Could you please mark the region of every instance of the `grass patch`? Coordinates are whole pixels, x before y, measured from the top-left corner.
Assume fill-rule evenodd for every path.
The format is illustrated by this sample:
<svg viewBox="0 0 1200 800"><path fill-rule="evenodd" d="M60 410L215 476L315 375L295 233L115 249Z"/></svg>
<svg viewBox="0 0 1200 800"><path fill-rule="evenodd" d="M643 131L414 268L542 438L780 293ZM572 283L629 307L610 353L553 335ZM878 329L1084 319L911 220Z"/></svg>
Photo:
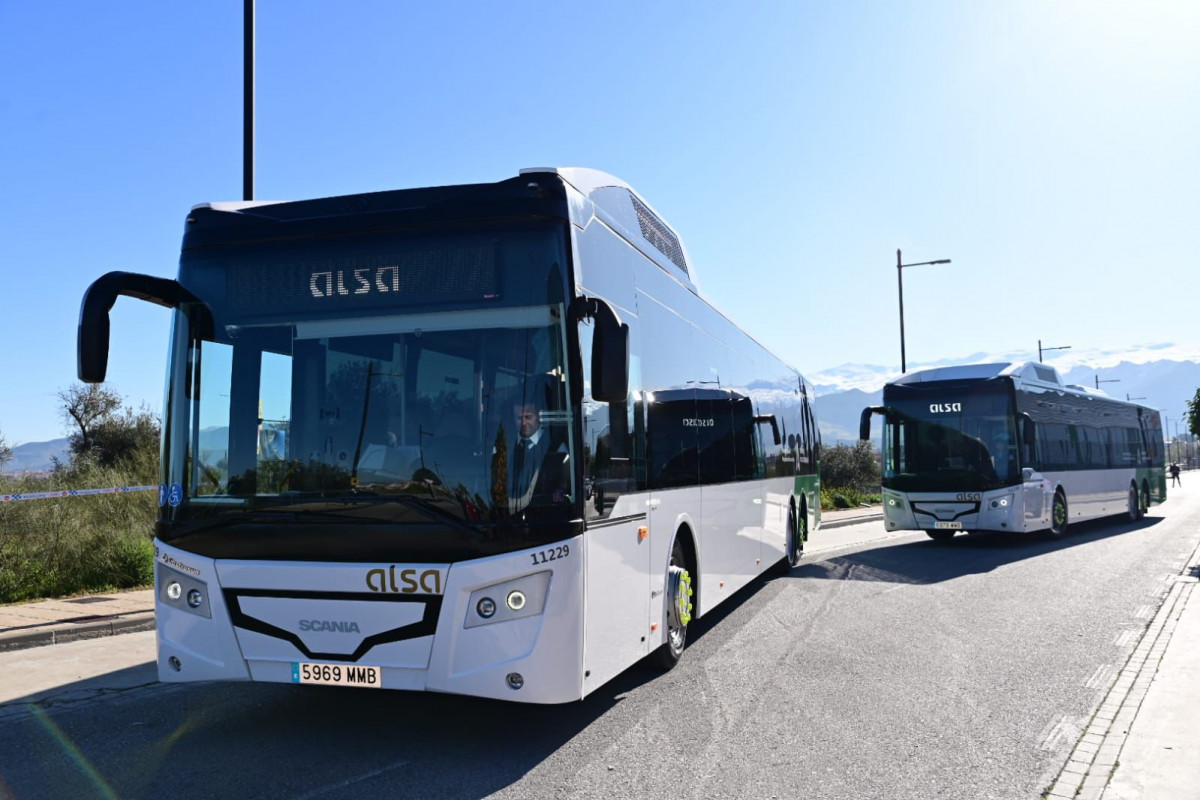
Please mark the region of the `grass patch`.
<svg viewBox="0 0 1200 800"><path fill-rule="evenodd" d="M0 503L0 604L149 585L153 582L153 523L157 515L157 494L148 491ZM110 468L86 465L80 468L61 468L48 477L0 476L0 494L24 493L115 486L157 484L156 471L150 463Z"/></svg>
<svg viewBox="0 0 1200 800"><path fill-rule="evenodd" d="M844 487L830 488L822 487L821 492L821 510L829 510L851 508L856 508L866 505L879 505L882 501L881 492L863 492L850 488Z"/></svg>

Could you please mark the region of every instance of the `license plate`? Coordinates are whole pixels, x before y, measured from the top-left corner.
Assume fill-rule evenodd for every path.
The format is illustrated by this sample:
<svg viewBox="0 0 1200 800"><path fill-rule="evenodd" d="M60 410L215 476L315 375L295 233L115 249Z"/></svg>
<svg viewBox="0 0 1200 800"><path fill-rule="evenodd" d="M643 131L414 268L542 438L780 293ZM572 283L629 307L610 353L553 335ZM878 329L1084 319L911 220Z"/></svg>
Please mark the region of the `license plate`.
<svg viewBox="0 0 1200 800"><path fill-rule="evenodd" d="M948 529L961 530L963 525L959 522L944 522L940 521L935 523L935 529Z"/></svg>
<svg viewBox="0 0 1200 800"><path fill-rule="evenodd" d="M293 662L292 667L292 683L381 688L381 668L373 666L341 664L299 663Z"/></svg>

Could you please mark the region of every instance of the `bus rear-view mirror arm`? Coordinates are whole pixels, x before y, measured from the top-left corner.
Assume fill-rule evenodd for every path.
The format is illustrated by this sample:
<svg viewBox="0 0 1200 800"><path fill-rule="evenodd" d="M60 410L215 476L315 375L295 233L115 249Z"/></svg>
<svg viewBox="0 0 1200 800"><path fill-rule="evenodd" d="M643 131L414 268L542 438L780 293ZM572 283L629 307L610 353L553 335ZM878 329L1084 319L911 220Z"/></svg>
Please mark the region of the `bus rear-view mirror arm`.
<svg viewBox="0 0 1200 800"><path fill-rule="evenodd" d="M131 297L169 308L177 308L184 303L195 303L198 310L193 319L196 335L202 338L212 338L213 324L210 311L198 298L174 280L141 274L117 271L108 273L93 282L85 293L81 306L77 337L77 373L80 380L86 383L102 383L106 377L110 336L109 312L119 296Z"/></svg>
<svg viewBox="0 0 1200 800"><path fill-rule="evenodd" d="M868 407L863 410L860 419L860 440L869 442L870 436L871 415L878 414L883 415L884 409L881 405L874 407Z"/></svg>
<svg viewBox="0 0 1200 800"><path fill-rule="evenodd" d="M769 414L767 415L758 415L754 417L755 424L769 424L772 430L774 443L777 447L782 441L779 428L775 414Z"/></svg>
<svg viewBox="0 0 1200 800"><path fill-rule="evenodd" d="M629 325L621 322L613 307L601 299L580 296L573 301L571 309L571 318L576 322L589 318L594 321L595 331L592 343L591 366L591 392L594 399L602 402L615 403L624 402L628 396L629 368Z"/></svg>

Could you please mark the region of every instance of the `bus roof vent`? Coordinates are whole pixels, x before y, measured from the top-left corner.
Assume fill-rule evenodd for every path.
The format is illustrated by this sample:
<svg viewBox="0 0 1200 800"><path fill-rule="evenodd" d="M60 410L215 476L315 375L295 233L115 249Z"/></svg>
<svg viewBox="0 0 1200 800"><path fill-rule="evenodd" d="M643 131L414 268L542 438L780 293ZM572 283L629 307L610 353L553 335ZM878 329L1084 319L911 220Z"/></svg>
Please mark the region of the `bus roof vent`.
<svg viewBox="0 0 1200 800"><path fill-rule="evenodd" d="M1059 383L1058 375L1054 369L1038 365L1034 365L1033 368L1036 375L1040 380L1053 383Z"/></svg>
<svg viewBox="0 0 1200 800"><path fill-rule="evenodd" d="M678 238L658 217L635 196L631 194L630 197L637 215L643 237L678 267L687 275L688 271L683 251Z"/></svg>

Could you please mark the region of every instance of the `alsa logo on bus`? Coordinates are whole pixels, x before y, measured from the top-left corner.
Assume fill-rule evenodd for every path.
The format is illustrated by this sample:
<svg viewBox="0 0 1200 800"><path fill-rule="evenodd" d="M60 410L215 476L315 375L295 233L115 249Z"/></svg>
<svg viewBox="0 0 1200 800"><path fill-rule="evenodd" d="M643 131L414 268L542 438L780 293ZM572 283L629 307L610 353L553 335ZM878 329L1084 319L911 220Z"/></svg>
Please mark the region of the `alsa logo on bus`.
<svg viewBox="0 0 1200 800"><path fill-rule="evenodd" d="M930 412L935 414L942 413L961 413L962 409L962 403L932 403L929 407Z"/></svg>
<svg viewBox="0 0 1200 800"><path fill-rule="evenodd" d="M314 298L322 298L334 296L364 295L372 292L385 293L400 291L399 266L368 268L312 272L310 279L310 292ZM346 285L346 272L350 272L351 286Z"/></svg>
<svg viewBox="0 0 1200 800"><path fill-rule="evenodd" d="M371 592L384 592L410 594L414 593L439 595L443 593L441 570L435 569L420 570L413 568L397 570L395 565L390 565L387 569L379 568L369 570L366 575L366 583ZM399 585L396 581L399 576Z"/></svg>

